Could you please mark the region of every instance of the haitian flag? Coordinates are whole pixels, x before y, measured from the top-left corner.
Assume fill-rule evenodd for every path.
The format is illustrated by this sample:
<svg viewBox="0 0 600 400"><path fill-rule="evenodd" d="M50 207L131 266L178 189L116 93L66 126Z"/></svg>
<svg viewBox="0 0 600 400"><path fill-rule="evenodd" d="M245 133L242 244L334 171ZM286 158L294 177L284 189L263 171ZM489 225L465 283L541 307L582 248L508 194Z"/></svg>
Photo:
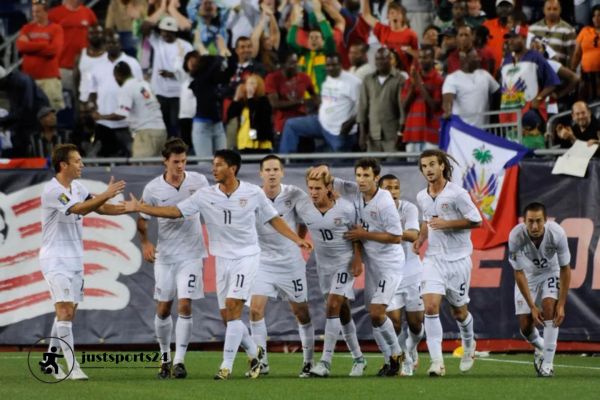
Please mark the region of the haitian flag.
<svg viewBox="0 0 600 400"><path fill-rule="evenodd" d="M512 228L516 225L519 213L517 209L518 189L518 162L531 150L519 144L494 135L467 124L458 117L453 115L450 119L442 121L442 125L440 137L440 147L457 161L451 161L454 167L452 181L458 184L462 183L462 187L467 190L482 214L483 220L481 227L472 230L472 238L474 249L485 249L494 247L506 242Z"/></svg>

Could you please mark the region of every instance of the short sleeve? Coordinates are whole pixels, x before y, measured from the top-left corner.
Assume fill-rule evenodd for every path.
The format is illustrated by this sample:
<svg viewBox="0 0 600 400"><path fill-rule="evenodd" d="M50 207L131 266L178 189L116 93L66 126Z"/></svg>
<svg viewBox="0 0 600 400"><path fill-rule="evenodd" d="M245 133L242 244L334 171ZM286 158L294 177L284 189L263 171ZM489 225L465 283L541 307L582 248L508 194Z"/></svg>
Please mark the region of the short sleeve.
<svg viewBox="0 0 600 400"><path fill-rule="evenodd" d="M463 216L463 217L472 222L481 222L482 218L480 213L478 209L473 202L469 194L465 191L466 192L461 192L457 198L457 207Z"/></svg>
<svg viewBox="0 0 600 400"><path fill-rule="evenodd" d="M263 225L270 221L274 218L278 216L279 214L275 208L272 204L267 198L263 191L259 190L256 195L258 204L257 203L258 211L258 223L263 224Z"/></svg>
<svg viewBox="0 0 600 400"><path fill-rule="evenodd" d="M443 84L442 89L442 94L455 94L457 93L457 89L455 83L454 74L449 74Z"/></svg>
<svg viewBox="0 0 600 400"><path fill-rule="evenodd" d="M143 202L152 206L157 206L156 201L149 187L149 185L146 185L143 191L142 198ZM150 220L152 217L149 215L143 213L139 213L140 217L141 217L146 220Z"/></svg>
<svg viewBox="0 0 600 400"><path fill-rule="evenodd" d="M70 215L69 211L72 207L81 201L66 190L57 186L46 192L43 195L43 202L47 208L54 209L61 213L65 215ZM86 197L88 195L86 190Z"/></svg>
<svg viewBox="0 0 600 400"><path fill-rule="evenodd" d="M493 78L493 76L486 71L485 73L487 80L488 78L489 83L488 88L489 86L489 93L495 93L500 87L499 83Z"/></svg>
<svg viewBox="0 0 600 400"><path fill-rule="evenodd" d="M523 270L523 268L518 262L518 258L519 258L518 254L520 250L521 246L519 238L518 226L512 230L509 236L508 247L508 259L510 264L514 270Z"/></svg>
<svg viewBox="0 0 600 400"><path fill-rule="evenodd" d="M179 209L183 217L187 217L201 212L201 204L200 195L202 192L201 190L197 191L191 196L177 204L177 208Z"/></svg>
<svg viewBox="0 0 600 400"><path fill-rule="evenodd" d="M403 227L405 231L408 230L414 230L419 231L420 229L418 214L418 208L414 204L406 202L405 205L405 209L404 216L405 222Z"/></svg>
<svg viewBox="0 0 600 400"><path fill-rule="evenodd" d="M347 181L339 178L335 178L333 183L334 189L337 192L343 197L351 197L356 195L359 193L358 186L355 182Z"/></svg>
<svg viewBox="0 0 600 400"><path fill-rule="evenodd" d="M380 211L383 224L383 231L390 234L398 236L402 236L403 232L401 221L399 214L392 200L392 204L385 208Z"/></svg>
<svg viewBox="0 0 600 400"><path fill-rule="evenodd" d="M557 250L558 262L560 267L564 267L569 265L571 258L566 232L564 230L561 226L557 224L558 238L556 245Z"/></svg>

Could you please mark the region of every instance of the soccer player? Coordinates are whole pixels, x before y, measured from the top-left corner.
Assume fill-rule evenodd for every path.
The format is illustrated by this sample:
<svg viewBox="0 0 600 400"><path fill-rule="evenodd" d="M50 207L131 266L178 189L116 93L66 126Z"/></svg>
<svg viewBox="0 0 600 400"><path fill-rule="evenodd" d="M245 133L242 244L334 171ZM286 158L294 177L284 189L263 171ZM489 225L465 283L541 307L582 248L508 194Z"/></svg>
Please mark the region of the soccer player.
<svg viewBox="0 0 600 400"><path fill-rule="evenodd" d="M428 187L417 194L417 202L424 216L418 239L413 244L413 249L417 253L425 240L430 239L423 263L422 293L425 309L425 327L428 349L432 360L428 373L431 377L445 376L445 368L442 353L443 328L439 317L440 304L444 296L450 304L452 314L459 327L464 353L459 366L461 372L468 372L473 366L476 345L474 336L472 315L468 311L470 281L472 265L471 259L472 249L470 230L480 225L483 219L468 192L451 181L453 168L446 153L439 150L426 150L419 156L419 169L428 182Z"/></svg>
<svg viewBox="0 0 600 400"><path fill-rule="evenodd" d="M400 180L394 175L388 174L379 178L379 187L390 192L394 200L401 219L403 232L402 237L402 244L406 259L402 281L392 302L387 309L387 316L392 319L397 333L400 333L399 342L405 356L401 371L401 376L412 376L414 370L418 364L418 356L417 347L424 334L423 320L424 316L424 306L421 296L422 265L418 255L412 251L412 244L418 237L419 231L418 208L411 202L400 199ZM401 333L402 325L401 313L404 308L408 328L407 334ZM386 374L389 364L385 363L378 375L382 376ZM386 362L390 358L386 357Z"/></svg>
<svg viewBox="0 0 600 400"><path fill-rule="evenodd" d="M335 190L352 201L360 224L345 232L344 239L361 242L363 248L362 257L366 268L365 279L365 294L373 293L371 299L367 299L375 339L380 349L390 349L390 366L386 376L395 376L399 374L402 353L392 321L386 316L386 309L393 299L402 279L404 264L404 252L400 244L402 239L402 228L399 214L391 194L385 190L379 190L377 184L381 170L379 162L373 158L361 158L355 164L355 182L344 181L336 178L333 183ZM313 171L313 176L330 173L327 166L320 166Z"/></svg>
<svg viewBox="0 0 600 400"><path fill-rule="evenodd" d="M320 290L326 298L326 319L323 352L320 361L309 371L312 376L326 377L330 374L332 358L340 329L353 358L353 365L349 375L354 377L362 376L367 364L361 351L356 332L356 327L352 318L349 300L354 300L353 280L362 273L362 262L359 243L346 240L343 235L356 224L356 215L353 205L345 199L336 199L333 191L332 178L328 175L312 176L313 169L308 169L306 177L310 200L306 200L297 209L302 220L311 234L314 244Z"/></svg>
<svg viewBox="0 0 600 400"><path fill-rule="evenodd" d="M306 264L299 248L286 238L281 235L269 224L257 224L259 244L261 249L260 264L252 290L250 310L250 324L252 336L255 342L265 350L261 366L261 374L267 374L269 370L266 348L267 340L267 329L264 318L265 308L269 297L287 299L298 322L299 334L302 343L304 362L299 376L303 378L309 377L313 365L314 343L314 329L311 321L307 298ZM295 186L282 184L284 169L282 161L277 155L267 155L260 162L260 173L263 183L262 189L277 211L290 227L300 227L299 235L303 238L306 232L304 225L299 225L297 206L308 197L302 190Z"/></svg>
<svg viewBox="0 0 600 400"><path fill-rule="evenodd" d="M140 213L137 222L137 228L140 238L144 258L147 262L154 263L155 283L154 298L157 302L156 314L154 319L155 333L160 347L162 363L158 377L164 379L171 377L171 353L170 348L173 325L171 314L173 300L178 297L178 316L175 331L176 352L173 362L173 377L178 378L185 378L187 373L184 363L185 354L192 332L192 299L204 298L203 287L203 258L207 257L200 220L198 214L175 220L158 218L158 238L156 247L147 237L147 221L152 217ZM188 146L180 138L174 138L167 141L162 151L165 168L164 173L150 181L144 188L142 200L149 205L175 205L184 200L200 189L208 186L208 181L202 174L185 170Z"/></svg>
<svg viewBox="0 0 600 400"><path fill-rule="evenodd" d="M105 204L109 200L124 191L125 181L115 182L112 176L106 190L97 196L92 196L84 186L77 181L84 166L77 147L72 144L62 144L55 147L52 154L52 165L57 175L45 185L41 196L42 218L42 244L39 255L41 270L50 288L51 295L54 302L56 316L52 329L50 347L61 348L70 373L68 378L76 380L88 380L87 376L81 369L75 358L72 325L78 303L83 300L84 277L83 272L83 216L95 211L100 214L115 215L122 214L126 211L122 205ZM65 378L64 371L59 371L55 376L59 380Z"/></svg>
<svg viewBox="0 0 600 400"><path fill-rule="evenodd" d="M515 310L518 317L521 335L535 347L534 366L539 377L553 377L553 360L556 350L559 328L565 317L565 308L571 276L570 259L567 237L563 229L554 221L547 222L546 208L543 204L535 202L526 206L524 212L524 222L514 227L509 236L509 261L514 270L515 282ZM535 325L544 325L544 336L542 340Z"/></svg>
<svg viewBox="0 0 600 400"><path fill-rule="evenodd" d="M247 328L241 320L241 316L244 304L249 297L259 264L260 254L256 225L270 223L276 231L306 249L312 249L312 245L300 237L290 229L271 204L260 187L236 179L241 165L241 157L237 152L230 150L217 150L213 158L212 171L217 184L197 191L190 197L174 206L151 206L141 202L131 194L131 200L124 202L127 212L140 212L157 217L175 219L200 213L204 220L208 231L210 252L216 257L217 295L221 314L227 323L223 353L223 361L215 377L216 381L230 379L234 360L240 344L245 348L251 359L249 377L254 378L259 376L263 350L252 339Z"/></svg>

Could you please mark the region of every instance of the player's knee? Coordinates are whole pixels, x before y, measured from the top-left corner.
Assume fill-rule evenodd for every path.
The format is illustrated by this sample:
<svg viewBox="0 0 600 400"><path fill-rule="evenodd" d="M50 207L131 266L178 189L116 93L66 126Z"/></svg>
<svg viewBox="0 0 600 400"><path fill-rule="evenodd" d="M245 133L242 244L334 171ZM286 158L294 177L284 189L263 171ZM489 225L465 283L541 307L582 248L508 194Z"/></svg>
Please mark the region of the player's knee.
<svg viewBox="0 0 600 400"><path fill-rule="evenodd" d="M435 315L439 314L439 304L435 304L431 303L433 304L425 304L425 314L428 315Z"/></svg>
<svg viewBox="0 0 600 400"><path fill-rule="evenodd" d="M371 307L369 311L371 319L373 326L381 326L385 321L387 317L385 313L385 309L382 310L380 307Z"/></svg>
<svg viewBox="0 0 600 400"><path fill-rule="evenodd" d="M264 318L264 312L263 308L255 305L251 305L249 313L250 319L252 321L259 321Z"/></svg>
<svg viewBox="0 0 600 400"><path fill-rule="evenodd" d="M70 304L66 303L58 304L57 302L56 309L56 314L57 320L62 321L69 321L73 320L74 316L74 307Z"/></svg>
<svg viewBox="0 0 600 400"><path fill-rule="evenodd" d="M157 316L161 319L165 319L166 318L170 315L171 311L170 303L167 303L159 302L157 306L157 310L156 312Z"/></svg>
<svg viewBox="0 0 600 400"><path fill-rule="evenodd" d="M467 308L463 306L463 307L454 308L454 307L451 308L451 312L454 319L459 321L463 321L467 318L468 314L468 310Z"/></svg>
<svg viewBox="0 0 600 400"><path fill-rule="evenodd" d="M178 314L184 316L191 316L192 312L192 309L191 302L180 302L178 305Z"/></svg>
<svg viewBox="0 0 600 400"><path fill-rule="evenodd" d="M296 318L300 324L304 325L310 322L311 320L309 311L308 306L304 307L298 307L295 311L294 313Z"/></svg>

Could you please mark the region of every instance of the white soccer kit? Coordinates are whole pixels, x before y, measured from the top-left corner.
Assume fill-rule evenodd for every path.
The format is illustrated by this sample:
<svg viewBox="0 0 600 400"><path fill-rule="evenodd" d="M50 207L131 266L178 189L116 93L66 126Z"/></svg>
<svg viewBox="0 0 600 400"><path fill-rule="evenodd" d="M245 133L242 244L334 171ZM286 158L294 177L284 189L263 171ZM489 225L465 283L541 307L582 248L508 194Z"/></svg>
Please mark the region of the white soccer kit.
<svg viewBox="0 0 600 400"><path fill-rule="evenodd" d="M156 248L156 260L154 268L155 278L155 288L154 299L160 301L170 301L176 297L195 299L204 297L203 288L203 260L207 255L199 215L196 214L176 219L158 218L158 236ZM191 196L200 189L208 186L208 182L205 176L196 172L186 171L181 185L177 188L167 182L163 175L156 177L145 186L142 197L143 202L153 206L174 206ZM149 220L150 216L140 213L141 218Z"/></svg>
<svg viewBox="0 0 600 400"><path fill-rule="evenodd" d="M76 180L72 182L70 188L64 188L55 177L44 186L41 198L42 216L42 244L39 255L41 270L50 287L52 297L54 302L81 302L83 297L83 216L69 213L69 209L79 203L86 201L90 196L88 190Z"/></svg>
<svg viewBox="0 0 600 400"><path fill-rule="evenodd" d="M228 196L221 191L218 184L200 189L191 196L177 205L181 213L185 217L198 213L202 215L208 231L210 253L216 257L217 287L219 306L222 310L225 306L225 298L233 298L245 300L249 297L259 263L260 249L256 227L257 224L265 224L278 215L277 211L269 201L260 187L246 182L240 181L237 189Z"/></svg>
<svg viewBox="0 0 600 400"><path fill-rule="evenodd" d="M423 282L422 293L434 293L444 295L453 306L458 307L469 303L468 295L472 265L470 257L472 253L471 229L428 229L428 245L423 264ZM428 223L435 217L447 220L453 220L466 219L473 222L481 222L482 218L477 208L466 190L452 182L448 181L442 191L433 199L426 188L417 194L417 202L423 213L423 220Z"/></svg>
<svg viewBox="0 0 600 400"><path fill-rule="evenodd" d="M524 271L532 298L537 304L544 298L558 299L560 276L560 268L568 266L570 262L570 253L566 233L560 225L552 221L545 223L543 238L538 248L529 237L525 224L521 223L513 228L509 236L509 261L514 270ZM515 283L515 310L517 315L530 313L531 311L517 285Z"/></svg>
<svg viewBox="0 0 600 400"><path fill-rule="evenodd" d="M348 231L356 222L356 214L353 205L345 199L337 199L333 207L323 213L317 208L308 197L297 208L300 217L310 233L313 242L320 288L323 295L332 294L340 295L350 299L354 299L354 293L353 288L354 278L351 272L351 264L353 257L353 249L352 242L343 238L344 233Z"/></svg>
<svg viewBox="0 0 600 400"><path fill-rule="evenodd" d="M306 265L300 249L297 245L279 233L269 224L262 224L258 223L257 229L261 251L260 264L252 290L252 294L285 299L298 303L307 301ZM292 185L281 185L280 192L271 202L279 214L293 230L299 224L299 218L297 212L298 205L307 198L307 194L297 187Z"/></svg>
<svg viewBox="0 0 600 400"><path fill-rule="evenodd" d="M363 261L366 267L365 276L365 293L373 293L369 303L389 305L402 280L405 260L403 248L400 244L391 244L368 240L362 242L364 251L363 256ZM372 232L386 232L393 235L402 236L403 231L399 214L392 196L387 190L379 189L368 203L365 203L363 196L359 191L356 183L334 179L334 189L353 202L359 222L365 230Z"/></svg>

